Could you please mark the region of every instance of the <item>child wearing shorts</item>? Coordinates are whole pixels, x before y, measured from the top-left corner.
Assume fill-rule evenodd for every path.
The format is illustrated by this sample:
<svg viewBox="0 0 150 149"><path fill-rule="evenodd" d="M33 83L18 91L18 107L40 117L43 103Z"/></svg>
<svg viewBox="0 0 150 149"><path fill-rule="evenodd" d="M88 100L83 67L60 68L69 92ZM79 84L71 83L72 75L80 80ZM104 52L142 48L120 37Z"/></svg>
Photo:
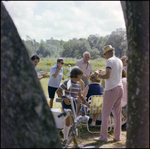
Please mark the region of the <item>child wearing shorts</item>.
<svg viewBox="0 0 150 149"><path fill-rule="evenodd" d="M79 81L82 77L83 73L81 69L79 67L75 66L76 67L73 67L70 73L70 79L67 80L62 83L56 91L56 92L60 98L62 98L63 101L62 102L62 106L63 110L66 109L72 109L71 106L70 102L69 101L67 98L63 98L62 97L63 89L65 92L66 97L67 95L73 97L74 100L73 100L75 112L76 110L76 103L78 98L80 98L82 102L86 104L89 108L90 106L87 101L86 101L81 93L82 89L82 87L80 83L79 82ZM65 118L65 123L63 132L64 136L64 141L66 142L68 138L68 134L71 126L73 123L71 116L67 116L69 117ZM71 81L71 87L69 88L67 88L67 85L68 81Z"/></svg>

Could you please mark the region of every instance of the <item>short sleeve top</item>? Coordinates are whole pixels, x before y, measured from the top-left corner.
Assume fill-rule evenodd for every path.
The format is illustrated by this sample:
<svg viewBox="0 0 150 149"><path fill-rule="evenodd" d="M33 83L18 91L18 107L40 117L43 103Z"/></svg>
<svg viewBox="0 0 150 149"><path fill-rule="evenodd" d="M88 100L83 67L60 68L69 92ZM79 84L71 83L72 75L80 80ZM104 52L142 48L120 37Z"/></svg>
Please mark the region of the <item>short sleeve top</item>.
<svg viewBox="0 0 150 149"><path fill-rule="evenodd" d="M92 95L103 95L103 88L100 84L96 83L91 83L90 85L89 83L89 88L87 96L86 95L87 99L86 99L88 102L88 98Z"/></svg>
<svg viewBox="0 0 150 149"><path fill-rule="evenodd" d="M77 81L78 82L75 82L71 81L71 86L67 91L67 83L69 80L69 79L65 81L64 80L64 84L63 82L59 87L63 90L65 90L65 95L69 95L73 97L74 98L78 98L78 92L79 94L82 90L81 84Z"/></svg>
<svg viewBox="0 0 150 149"><path fill-rule="evenodd" d="M63 74L63 68L61 68L56 78L55 78L51 75L55 74L58 69L57 66L57 64L53 66L50 71L50 80L49 78L48 86L49 86L53 87L58 88L61 82L61 81Z"/></svg>
<svg viewBox="0 0 150 149"><path fill-rule="evenodd" d="M122 86L122 73L123 65L121 60L115 56L114 56L110 58L109 58L106 63L106 68L112 69L111 70L110 78L109 79L105 79L105 91L108 90L112 89L118 86Z"/></svg>

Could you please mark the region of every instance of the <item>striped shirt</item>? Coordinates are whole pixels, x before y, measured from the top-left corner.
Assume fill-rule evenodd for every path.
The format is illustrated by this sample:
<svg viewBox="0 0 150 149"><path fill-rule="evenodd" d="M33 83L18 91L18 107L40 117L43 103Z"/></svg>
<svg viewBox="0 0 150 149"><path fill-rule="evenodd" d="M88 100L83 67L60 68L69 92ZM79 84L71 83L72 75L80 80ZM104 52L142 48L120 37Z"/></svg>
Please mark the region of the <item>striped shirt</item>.
<svg viewBox="0 0 150 149"><path fill-rule="evenodd" d="M69 95L73 97L74 98L78 98L78 92L79 94L82 90L81 84L77 81L76 83L72 81L71 82L71 86L67 91L67 83L69 79L65 81L63 81L65 82L58 87L61 88L63 90L65 90L65 95L68 95L69 97Z"/></svg>

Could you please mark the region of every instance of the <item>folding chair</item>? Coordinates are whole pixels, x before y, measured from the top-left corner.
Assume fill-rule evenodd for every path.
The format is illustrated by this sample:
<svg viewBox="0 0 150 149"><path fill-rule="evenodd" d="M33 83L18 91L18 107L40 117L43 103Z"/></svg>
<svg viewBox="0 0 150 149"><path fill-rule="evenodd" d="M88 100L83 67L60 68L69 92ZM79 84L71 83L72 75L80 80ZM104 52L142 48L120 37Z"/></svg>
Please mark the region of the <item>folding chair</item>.
<svg viewBox="0 0 150 149"><path fill-rule="evenodd" d="M127 115L126 111L127 105L123 107L122 106L121 119L121 125L124 125L127 121Z"/></svg>
<svg viewBox="0 0 150 149"><path fill-rule="evenodd" d="M103 95L93 95L89 97L88 100L89 105L90 103L90 108L88 108L86 109L85 114L89 115L92 114L101 114L102 110L103 99ZM98 132L93 132L89 130L89 125L87 122L87 128L88 132L93 133L100 133ZM100 125L95 125L98 126L102 126Z"/></svg>
<svg viewBox="0 0 150 149"><path fill-rule="evenodd" d="M126 107L122 107L121 112L121 126L125 124L127 122L126 111ZM108 123L109 131L107 132L111 131L114 126L114 122L116 121L114 121L113 108L112 111L110 115Z"/></svg>
<svg viewBox="0 0 150 149"><path fill-rule="evenodd" d="M93 95L89 97L88 100L89 105L90 103L90 108L87 108L85 113L88 115L89 113L89 115L92 114L101 114L102 110L103 99L103 95ZM113 126L114 128L114 119L112 115L111 117L112 113L111 113L110 117L109 115L108 126L108 131L109 133L112 129ZM87 122L87 128L88 132L93 133L100 133L99 131L97 132L93 132L89 130L89 125ZM100 125L94 125L97 126L102 126Z"/></svg>

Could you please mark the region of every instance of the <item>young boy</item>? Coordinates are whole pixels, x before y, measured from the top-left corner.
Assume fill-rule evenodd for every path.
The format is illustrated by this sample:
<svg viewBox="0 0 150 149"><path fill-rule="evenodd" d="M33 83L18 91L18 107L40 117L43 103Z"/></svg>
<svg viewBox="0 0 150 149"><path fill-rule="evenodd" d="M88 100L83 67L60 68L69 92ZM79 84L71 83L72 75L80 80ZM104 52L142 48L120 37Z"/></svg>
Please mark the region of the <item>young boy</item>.
<svg viewBox="0 0 150 149"><path fill-rule="evenodd" d="M63 89L65 91L65 95L69 95L73 97L74 101L73 100L74 106L75 111L76 109L76 103L77 101L75 100L79 97L83 102L84 103L89 107L90 107L90 106L84 98L82 94L81 93L82 89L81 85L78 81L82 78L83 73L81 69L79 67L75 66L76 67L73 67L70 73L70 79L66 80L63 84L62 83L56 91L56 93L57 93L59 97L63 99L62 104L63 110L66 109L72 109L71 106L71 105L68 99L64 98L62 98ZM71 116L68 116L65 120L64 131L63 129L64 137L64 142L66 142L68 138L68 134L70 129L70 127L73 123ZM68 90L67 87L67 83L71 78L71 86Z"/></svg>

